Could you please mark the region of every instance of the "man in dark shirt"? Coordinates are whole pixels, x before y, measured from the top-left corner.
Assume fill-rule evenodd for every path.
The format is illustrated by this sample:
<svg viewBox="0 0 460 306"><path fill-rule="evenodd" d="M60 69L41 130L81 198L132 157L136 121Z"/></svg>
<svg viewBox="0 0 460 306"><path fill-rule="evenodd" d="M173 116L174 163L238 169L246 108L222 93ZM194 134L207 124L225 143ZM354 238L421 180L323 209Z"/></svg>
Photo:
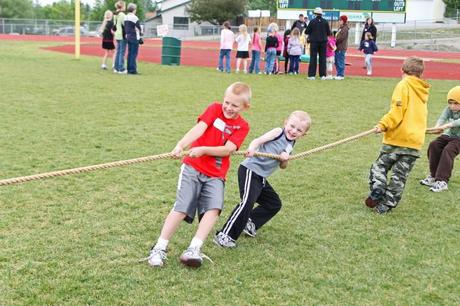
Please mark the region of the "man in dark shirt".
<svg viewBox="0 0 460 306"><path fill-rule="evenodd" d="M294 28L298 28L300 33L301 34L302 34L304 30L305 30L307 26L307 21L306 23L305 18L303 14L300 14L299 17L299 19L294 22L291 28L291 32ZM308 21L308 18L307 19Z"/></svg>
<svg viewBox="0 0 460 306"><path fill-rule="evenodd" d="M326 79L326 54L327 38L331 33L329 25L326 19L322 18L322 8L318 7L314 9L315 18L310 21L306 29L306 34L308 35L308 39L310 43L310 59L308 73L308 79L315 79L317 63L317 55L319 58L319 74L322 79Z"/></svg>

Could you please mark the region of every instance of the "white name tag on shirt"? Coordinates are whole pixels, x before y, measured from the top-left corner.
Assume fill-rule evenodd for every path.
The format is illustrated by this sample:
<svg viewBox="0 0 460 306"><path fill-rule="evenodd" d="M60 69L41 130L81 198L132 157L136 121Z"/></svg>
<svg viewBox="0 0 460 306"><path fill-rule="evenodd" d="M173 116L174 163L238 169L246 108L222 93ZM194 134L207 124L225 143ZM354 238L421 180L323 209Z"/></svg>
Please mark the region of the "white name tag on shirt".
<svg viewBox="0 0 460 306"><path fill-rule="evenodd" d="M225 129L225 122L219 118L218 118L214 121L213 125L214 127L223 132Z"/></svg>
<svg viewBox="0 0 460 306"><path fill-rule="evenodd" d="M285 152L289 154L293 151L293 148L291 144L288 144L285 149Z"/></svg>

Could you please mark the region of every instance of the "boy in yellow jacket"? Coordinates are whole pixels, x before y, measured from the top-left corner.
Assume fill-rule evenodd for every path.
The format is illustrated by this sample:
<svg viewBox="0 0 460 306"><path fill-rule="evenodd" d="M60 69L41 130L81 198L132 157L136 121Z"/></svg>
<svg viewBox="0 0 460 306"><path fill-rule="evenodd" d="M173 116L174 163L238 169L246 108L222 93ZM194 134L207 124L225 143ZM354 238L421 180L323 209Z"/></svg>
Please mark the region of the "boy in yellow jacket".
<svg viewBox="0 0 460 306"><path fill-rule="evenodd" d="M403 78L396 86L393 92L390 111L382 117L375 129L377 133L384 133L381 150L378 158L371 166L369 179L370 191L365 203L368 207L373 208L380 214L384 214L395 208L401 199L407 178L417 159L420 155L419 151L424 143L427 124L427 105L430 85L421 78L424 68L423 60L416 57L409 57L404 62L402 68ZM389 169L392 169L391 180L386 179Z"/></svg>

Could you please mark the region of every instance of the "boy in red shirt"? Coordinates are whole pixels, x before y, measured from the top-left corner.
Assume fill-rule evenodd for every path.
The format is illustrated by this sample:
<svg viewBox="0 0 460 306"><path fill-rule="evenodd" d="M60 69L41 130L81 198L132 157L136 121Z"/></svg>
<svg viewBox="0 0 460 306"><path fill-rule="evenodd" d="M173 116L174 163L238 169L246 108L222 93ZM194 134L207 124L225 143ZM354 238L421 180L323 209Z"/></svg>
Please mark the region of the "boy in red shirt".
<svg viewBox="0 0 460 306"><path fill-rule="evenodd" d="M150 266L161 267L166 258L167 246L170 239L177 229L182 220L192 224L196 211L198 214L200 222L196 233L189 246L180 257L181 262L185 265L193 267L201 266L204 256L200 251L204 241L212 229L223 207L224 197L224 181L230 164L229 155L240 147L249 131L249 125L239 114L250 106L251 90L245 83L236 82L229 86L225 91L223 104L216 102L208 106L206 110L198 117L198 123L184 135L173 150L172 154L180 158L181 152L190 146L189 156L184 157L179 178L175 204L166 219L157 242L152 248L147 259Z"/></svg>

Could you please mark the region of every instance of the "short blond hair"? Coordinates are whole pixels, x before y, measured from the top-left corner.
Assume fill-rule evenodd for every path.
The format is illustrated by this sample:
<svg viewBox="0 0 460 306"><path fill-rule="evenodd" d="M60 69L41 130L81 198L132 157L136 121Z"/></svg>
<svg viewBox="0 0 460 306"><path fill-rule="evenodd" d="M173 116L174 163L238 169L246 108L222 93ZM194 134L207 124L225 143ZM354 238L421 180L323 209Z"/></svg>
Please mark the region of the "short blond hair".
<svg viewBox="0 0 460 306"><path fill-rule="evenodd" d="M245 105L248 106L250 105L250 101L252 97L252 92L250 87L246 83L240 82L235 82L228 87L225 92L225 96L231 93L240 97Z"/></svg>
<svg viewBox="0 0 460 306"><path fill-rule="evenodd" d="M422 76L424 69L424 64L423 59L418 57L413 56L405 59L401 69L404 73L408 75L412 75L420 78Z"/></svg>
<svg viewBox="0 0 460 306"><path fill-rule="evenodd" d="M311 119L310 115L306 112L301 110L296 110L291 113L286 120L287 121L293 117L296 117L300 121L305 124L306 130L305 128L305 132L306 132L310 129L312 120Z"/></svg>

